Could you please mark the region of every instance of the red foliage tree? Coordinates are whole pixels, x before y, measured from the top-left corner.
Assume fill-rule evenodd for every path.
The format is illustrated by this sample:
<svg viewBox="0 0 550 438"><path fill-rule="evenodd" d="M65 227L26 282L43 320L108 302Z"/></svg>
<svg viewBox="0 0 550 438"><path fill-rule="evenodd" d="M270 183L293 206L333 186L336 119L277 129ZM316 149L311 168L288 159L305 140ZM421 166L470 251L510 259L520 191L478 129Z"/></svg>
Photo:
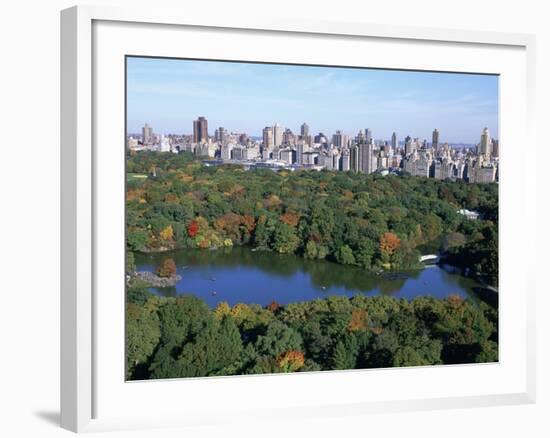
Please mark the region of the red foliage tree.
<svg viewBox="0 0 550 438"><path fill-rule="evenodd" d="M194 219L187 227L187 232L189 237L193 238L198 234L199 228L198 224Z"/></svg>

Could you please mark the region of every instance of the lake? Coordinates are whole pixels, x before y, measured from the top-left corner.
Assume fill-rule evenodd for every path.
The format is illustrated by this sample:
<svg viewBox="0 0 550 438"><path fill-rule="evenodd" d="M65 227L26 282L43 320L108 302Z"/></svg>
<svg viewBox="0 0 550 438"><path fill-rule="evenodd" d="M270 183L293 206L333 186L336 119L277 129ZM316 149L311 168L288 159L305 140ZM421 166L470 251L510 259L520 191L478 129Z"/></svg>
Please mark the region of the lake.
<svg viewBox="0 0 550 438"><path fill-rule="evenodd" d="M255 303L266 305L274 301L284 305L293 302L307 301L332 295L348 296L363 295L367 296L386 295L398 298L411 299L418 296L429 296L444 298L452 294L478 301L474 289L483 287L479 282L464 276L450 268L438 265L429 266L424 269L407 272L373 274L359 268L320 260L307 260L297 256L258 251L243 247L215 250L186 249L159 254L135 254L137 271L154 271L164 258L171 257L176 261L178 273L182 278L175 287L163 288L151 288L152 292L164 296L175 296L192 293L204 300L209 306L214 307L220 302L225 301L232 305L239 303Z"/></svg>

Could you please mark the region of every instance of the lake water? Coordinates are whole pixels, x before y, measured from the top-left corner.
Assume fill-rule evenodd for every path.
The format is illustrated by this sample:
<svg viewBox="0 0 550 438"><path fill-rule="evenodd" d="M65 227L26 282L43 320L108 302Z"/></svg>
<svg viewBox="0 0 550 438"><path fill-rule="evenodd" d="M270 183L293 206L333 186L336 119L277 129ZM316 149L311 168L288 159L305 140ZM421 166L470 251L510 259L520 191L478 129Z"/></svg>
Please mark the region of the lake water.
<svg viewBox="0 0 550 438"><path fill-rule="evenodd" d="M429 266L424 269L409 272L373 274L356 267L341 265L326 261L311 261L292 255L284 255L268 252L253 251L248 248L236 247L217 251L188 249L159 254L136 254L137 271L154 271L164 258L171 257L176 261L178 272L183 278L173 288L150 288L154 293L164 296L176 296L184 294L194 294L213 307L223 300L234 306L238 302L266 305L273 301L283 304L323 298L333 295L353 296L361 294L367 296L385 295L409 299L425 295L443 298L453 294L478 300L474 289L483 286L474 280L440 266Z"/></svg>

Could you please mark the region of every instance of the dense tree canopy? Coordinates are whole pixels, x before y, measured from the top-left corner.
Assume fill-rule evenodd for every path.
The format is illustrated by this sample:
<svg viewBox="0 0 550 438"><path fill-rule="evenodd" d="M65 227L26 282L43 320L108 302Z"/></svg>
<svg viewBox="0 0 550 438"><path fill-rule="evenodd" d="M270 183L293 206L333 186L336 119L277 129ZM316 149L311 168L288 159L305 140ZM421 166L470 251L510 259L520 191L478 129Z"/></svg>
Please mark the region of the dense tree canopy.
<svg viewBox="0 0 550 438"><path fill-rule="evenodd" d="M410 301L383 296L373 297L331 297L281 306L275 303L265 307L240 303L232 307L222 301L215 309L209 309L204 302L193 296L169 298L148 295L144 301L142 292L128 294L127 331L128 359L127 375L129 379L187 377L322 370L487 362L498 361L497 310L483 303L475 304L455 296L442 300L429 297L420 297ZM128 290L139 289L140 284L131 284Z"/></svg>
<svg viewBox="0 0 550 438"><path fill-rule="evenodd" d="M438 249L452 252L456 263L470 267L472 273L484 275L489 282L496 285L498 273L498 188L496 184L469 184L459 181L438 181L433 179L407 176L354 174L350 172L245 170L238 166L227 165L207 167L190 154L140 152L127 158L127 246L130 251L158 251L184 247L205 248L238 245L250 245L263 250L298 254L310 259L328 259L343 264L357 265L369 270L413 268L417 266L420 253L435 243ZM457 212L463 207L482 213L482 220L469 220ZM155 167L155 176L149 171ZM139 174L149 177L135 178Z"/></svg>
<svg viewBox="0 0 550 438"><path fill-rule="evenodd" d="M241 374L484 362L498 361L498 311L484 303L473 303L455 296L442 300L422 296L410 301L387 297L332 297L282 306L274 302L265 307L255 304L220 304L213 310L195 296L172 298L152 296L145 284L133 277L135 251L162 251L178 248L213 248L248 245L260 250L297 254L309 260L326 259L345 265L354 265L370 271L407 269L418 266L420 254L441 250L450 262L495 285L498 281L498 186L494 184L472 184L407 176L354 174L350 172L245 170L231 165L207 167L190 154L142 152L127 156L127 271L129 275L127 294L127 378L132 379L190 377ZM165 259L157 271L160 276L169 277L175 274L174 260ZM469 220L457 211L462 208L478 211L482 219Z"/></svg>

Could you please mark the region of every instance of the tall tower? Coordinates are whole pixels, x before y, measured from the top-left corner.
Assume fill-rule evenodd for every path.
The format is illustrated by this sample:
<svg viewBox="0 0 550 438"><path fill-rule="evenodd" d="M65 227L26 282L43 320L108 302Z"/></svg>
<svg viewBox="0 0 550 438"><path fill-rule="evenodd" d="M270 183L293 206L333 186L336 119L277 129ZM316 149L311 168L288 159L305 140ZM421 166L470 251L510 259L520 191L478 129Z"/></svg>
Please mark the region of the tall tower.
<svg viewBox="0 0 550 438"><path fill-rule="evenodd" d="M281 146L283 143L283 138L284 128L276 123L272 128L273 132L273 142L275 147Z"/></svg>
<svg viewBox="0 0 550 438"><path fill-rule="evenodd" d="M433 130L432 137L432 149L435 151L433 152L437 152L439 145L439 132L437 128Z"/></svg>
<svg viewBox="0 0 550 438"><path fill-rule="evenodd" d="M228 139L228 130L223 127L219 127L215 132L215 141L217 141L221 143L226 143Z"/></svg>
<svg viewBox="0 0 550 438"><path fill-rule="evenodd" d="M301 126L301 135L303 139L309 135L309 126L304 122Z"/></svg>
<svg viewBox="0 0 550 438"><path fill-rule="evenodd" d="M268 126L263 129L263 145L264 149L268 150L272 149L274 144L273 141L273 128Z"/></svg>
<svg viewBox="0 0 550 438"><path fill-rule="evenodd" d="M365 136L367 144L372 142L372 132L368 127L365 131Z"/></svg>
<svg viewBox="0 0 550 438"><path fill-rule="evenodd" d="M497 139L493 139L492 142L492 156L495 157L499 157L499 142Z"/></svg>
<svg viewBox="0 0 550 438"><path fill-rule="evenodd" d="M397 137L396 132L393 132L391 140L391 145L394 152L394 154L397 148Z"/></svg>
<svg viewBox="0 0 550 438"><path fill-rule="evenodd" d="M370 174L374 171L373 166L373 142L367 143L361 143L358 145L359 151L358 150L359 171L366 174Z"/></svg>
<svg viewBox="0 0 550 438"><path fill-rule="evenodd" d="M296 146L296 163L300 165L303 165L304 144L304 142L303 140L299 140Z"/></svg>
<svg viewBox="0 0 550 438"><path fill-rule="evenodd" d="M151 127L146 123L142 129L142 136L143 144L148 144L152 143L153 137L153 132L152 127Z"/></svg>
<svg viewBox="0 0 550 438"><path fill-rule="evenodd" d="M350 170L356 173L360 171L359 154L359 150L358 146L354 145L352 146L351 146L349 150L350 156Z"/></svg>
<svg viewBox="0 0 550 438"><path fill-rule="evenodd" d="M205 117L199 116L197 120L193 121L193 142L197 143L208 142L208 123Z"/></svg>
<svg viewBox="0 0 550 438"><path fill-rule="evenodd" d="M349 171L350 169L350 149L346 147L342 149L341 158L341 170L344 171Z"/></svg>
<svg viewBox="0 0 550 438"><path fill-rule="evenodd" d="M412 138L409 136L408 135L405 139L405 155L407 155L413 152Z"/></svg>
<svg viewBox="0 0 550 438"><path fill-rule="evenodd" d="M339 130L338 129L334 135L333 134L332 141L333 145L337 147L348 146L345 143L348 137Z"/></svg>
<svg viewBox="0 0 550 438"><path fill-rule="evenodd" d="M492 142L491 137L489 131L487 127L485 127L482 133L479 147L478 154L483 156L485 159L489 160L491 156L492 150Z"/></svg>

